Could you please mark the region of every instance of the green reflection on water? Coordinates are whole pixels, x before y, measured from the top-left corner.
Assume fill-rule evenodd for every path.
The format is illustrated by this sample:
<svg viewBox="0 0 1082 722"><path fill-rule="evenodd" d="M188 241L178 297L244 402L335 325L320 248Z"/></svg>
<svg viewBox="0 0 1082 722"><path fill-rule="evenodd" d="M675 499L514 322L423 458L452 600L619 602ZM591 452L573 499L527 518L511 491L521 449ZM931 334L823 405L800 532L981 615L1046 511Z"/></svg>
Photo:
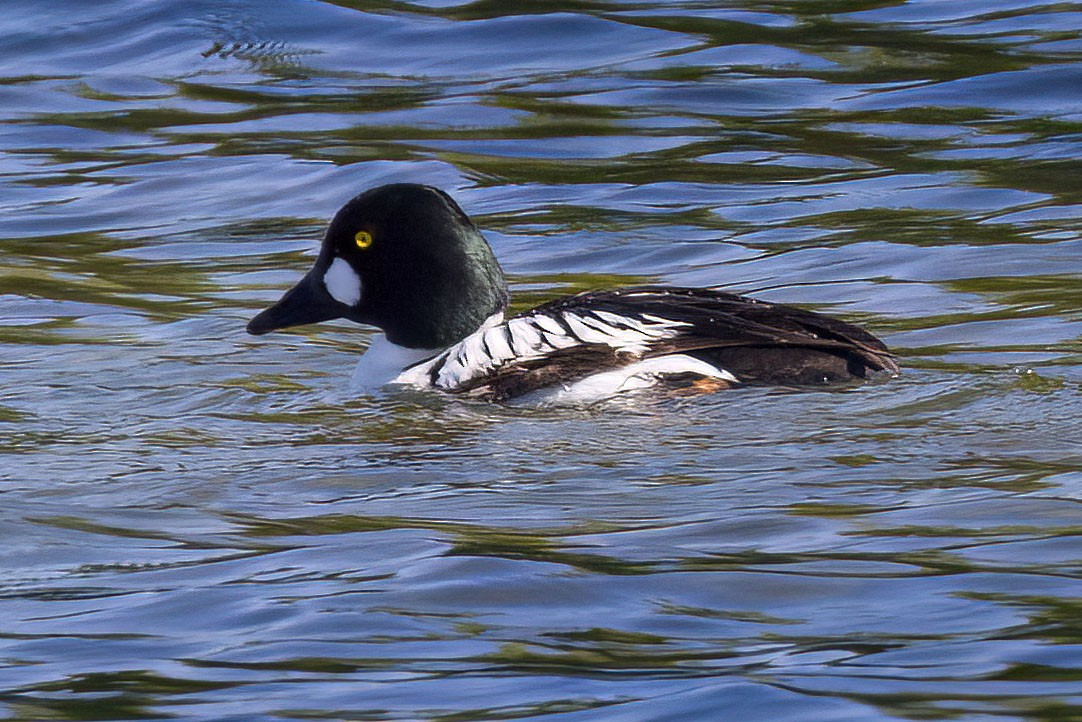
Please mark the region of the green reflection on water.
<svg viewBox="0 0 1082 722"><path fill-rule="evenodd" d="M218 590L214 569L288 550L332 548L331 536L419 530L436 541L429 557L496 559L523 578L595 580L606 602L568 621L530 623L515 607L475 622L467 609L447 614L448 630L372 635L372 643L492 642L490 654L456 647L393 657L262 652L260 645L294 641L270 625L228 640L256 659L170 658L170 651L92 660L133 670L72 673L80 658L66 659L55 680L6 694L13 715L27 719L115 719L178 716L202 695L242 683L175 679L142 669L177 661L193 669L249 672L268 688L367 673L483 678L512 675L658 679L728 676L796 694L857 701L861 710L914 720L993 715L1066 722L1079 710L1040 692L956 691L959 683L1077 683L1076 668L1032 660L1045 644L1079 644L1079 609L1067 590L1078 565L1007 552L989 561L979 555L1016 542L1068 542L1081 532L1073 521L1042 525L1039 516L970 521L947 502L933 521L890 520L933 497L959 500L976 490L993 504L1061 497L1081 469L1052 439L1078 406L1078 271L1051 267L1080 229L1079 121L995 107L1002 98L976 96L972 105L853 109L894 89L934 90L939 83L1070 62L1075 56L1033 51L1034 42L1077 39L1075 28L1025 30L1024 17L1068 11L1067 3L971 11L971 17L937 23L918 16L894 23L831 15L908 7L892 0L825 0L746 3L472 2L445 8L344 0L337 5L401 18L419 14L458 21L567 12L682 33L690 44L620 65L559 69L529 77L374 76L352 68L320 69L317 57L295 43L206 41L203 66L145 96L114 90L91 68L84 78L0 77L2 87L43 97L44 103L1 126L12 138L5 181L23 198L11 217L45 228L52 212L71 228L84 207L99 232L33 233L1 239L0 292L20 301L60 301L23 312L32 325L0 327L0 341L21 356L0 410L9 464L40 452L40 494L4 491L33 509L47 495L100 509L11 513L75 556L59 590L34 581L13 618L23 625L61 618L48 606L85 598L110 614L105 597L158 592L134 586L139 572L163 570ZM490 452L503 421L520 422L519 435L568 420L550 413L462 412L441 400L324 400L311 391L334 386L331 367L299 368L296 338L204 360L182 338L153 335L175 321L222 321L211 340L241 333L243 315L283 289L312 257L276 241L316 243L326 221L315 211L223 206L221 219L184 206L162 212L156 202L201 185L172 163L180 158L256 158L260 167L235 183L266 182L266 195L318 196L317 183L293 185L291 159L328 161L348 184L384 181L375 159L445 169L483 210L480 226L539 241L523 256L538 258L551 237L598 253L595 272L536 271L516 276L516 312L562 293L662 280L684 262L641 262L625 275L605 270L631 247L658 245L691 229L753 251L755 263L729 264L703 254L725 279L751 286L815 285L855 260L861 242L875 243L879 260L857 272L866 305L851 315L894 333L942 329L934 341L904 349L913 375L876 393L787 406L770 397L735 395L696 418L695 436L683 425L695 408L645 413L616 428L635 438L657 425L655 457L600 439L513 440L514 464ZM315 479L345 496L367 482L357 469L435 468L443 490L477 489L504 472L523 488L550 481L553 452L573 457L564 493L625 497L628 505L574 511L593 520L566 522L565 513L508 492L503 507L470 509L502 521L466 523L411 488L400 492L417 516L367 514L374 499L322 501L356 512L290 518ZM703 602L719 588L750 593L782 576L794 584L931 581L928 606L942 616L978 616L987 605L1023 611L1025 622L977 631L869 633L813 603L778 612L782 599ZM662 527L640 547L621 543L638 524L602 521L608 512L641 517L639 494L661 494L648 513L720 522L751 509L769 523L821 524L827 531L786 553L759 541L696 537L688 546ZM161 387L148 389L140 364L93 382L125 391L115 426L71 407L70 385L84 358L108 342L126 362L134 348L162 347L150 360L177 359ZM490 708L449 711L411 699L409 716L445 720L502 719L587 710L639 699L637 685L610 694L523 702L502 695ZM232 530L214 538L125 519L147 508L145 478ZM320 708L318 688L298 686L298 717L404 718L402 710ZM1026 641L1036 646L988 644L991 671L948 670L951 645ZM177 383L215 398L135 428ZM1007 574L1063 592L1029 596L971 592L967 586ZM355 338L333 327L300 331L305 347L331 356L356 351ZM696 90L778 90L752 109L696 101ZM1005 254L1019 272L1000 270L1000 255L957 273L937 252L967 248ZM634 583L664 622L610 602L615 585ZM757 45L782 62L712 61L694 53ZM113 542L114 561L82 560L63 534ZM116 483L106 503L66 458L71 452ZM928 642L931 648L911 667L880 664L875 654ZM889 591L859 600L875 623L892 624ZM56 625L50 648L13 661L42 669L70 630ZM682 12L738 9L778 22L760 24ZM736 493L728 489L733 464L767 467ZM1010 372L999 354L1037 354L1039 371ZM374 596L351 611L419 618L418 610L390 609ZM129 561L139 539L161 544L161 562ZM219 505L189 499L187 485L206 478ZM247 566L230 578L232 588L267 589ZM501 520L509 505L527 507L538 528ZM153 472L116 482L125 463L146 457ZM974 32L974 23L1016 19L1023 30ZM981 602L963 610L936 608L937 595ZM841 251L802 270L800 250ZM297 586L288 603L317 600L326 589ZM687 637L656 631L673 622L701 624ZM819 665L785 655L848 652ZM199 246L209 241L243 244L246 255ZM790 414L805 407L822 415L795 427ZM983 338L969 332L978 321L1006 330ZM594 246L590 234L620 235L626 243ZM99 325L96 318L119 311L138 318ZM825 497L808 500L792 491L812 486ZM144 623L162 612L137 608L131 614ZM174 554L191 549L213 552L196 560ZM699 588L666 584L698 575ZM606 487L594 470L617 470ZM108 136L80 144L86 129Z"/></svg>

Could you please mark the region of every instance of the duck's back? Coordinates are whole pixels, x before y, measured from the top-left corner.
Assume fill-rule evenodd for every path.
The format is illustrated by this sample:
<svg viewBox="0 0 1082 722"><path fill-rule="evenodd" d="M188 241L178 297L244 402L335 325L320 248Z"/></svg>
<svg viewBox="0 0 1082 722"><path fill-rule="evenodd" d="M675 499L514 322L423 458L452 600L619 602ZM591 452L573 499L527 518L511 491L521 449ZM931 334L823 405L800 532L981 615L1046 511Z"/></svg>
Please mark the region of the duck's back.
<svg viewBox="0 0 1082 722"><path fill-rule="evenodd" d="M655 286L640 286L565 297L537 307L497 325L481 329L409 373L410 382L493 399L508 399L546 388L568 388L593 378L619 379L622 370L629 379L615 384L621 389L641 387L627 382L631 379L695 376L723 381L756 384L807 385L836 383L868 376L877 371L896 373L899 369L883 343L861 328L814 312L707 289Z"/></svg>

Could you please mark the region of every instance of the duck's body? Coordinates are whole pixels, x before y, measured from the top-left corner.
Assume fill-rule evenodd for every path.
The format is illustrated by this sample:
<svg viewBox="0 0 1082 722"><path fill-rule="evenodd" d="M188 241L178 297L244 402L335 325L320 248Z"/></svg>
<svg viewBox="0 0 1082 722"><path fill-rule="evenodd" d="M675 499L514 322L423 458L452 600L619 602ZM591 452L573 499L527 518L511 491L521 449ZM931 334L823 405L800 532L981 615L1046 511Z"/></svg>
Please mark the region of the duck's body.
<svg viewBox="0 0 1082 722"><path fill-rule="evenodd" d="M714 390L740 384L816 385L865 378L877 370L897 374L898 368L884 344L863 329L821 314L707 289L644 286L566 296L503 321L508 295L501 270L485 240L450 197L433 187L404 184L378 187L353 199L334 217L318 260L308 275L277 304L252 319L247 329L256 335L278 328L341 317L380 327L386 335L374 339L354 374L353 386L365 389L392 383L500 401L530 395L557 401L583 401L657 385Z"/></svg>

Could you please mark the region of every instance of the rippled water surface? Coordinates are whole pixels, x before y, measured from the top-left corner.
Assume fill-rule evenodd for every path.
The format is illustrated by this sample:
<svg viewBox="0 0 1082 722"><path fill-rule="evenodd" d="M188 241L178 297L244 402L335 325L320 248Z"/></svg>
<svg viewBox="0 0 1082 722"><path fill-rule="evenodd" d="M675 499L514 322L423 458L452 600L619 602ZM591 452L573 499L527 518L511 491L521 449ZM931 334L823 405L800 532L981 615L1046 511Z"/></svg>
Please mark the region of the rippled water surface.
<svg viewBox="0 0 1082 722"><path fill-rule="evenodd" d="M1082 3L1034 0L400 1L6 0L0 27L0 712L9 719L706 720L1082 720L1082 92ZM411 394L350 398L345 381L370 332L343 322L255 339L243 324L301 275L333 210L360 190L393 180L433 183L450 191L483 228L510 276L518 308L567 292L639 282L719 286L826 311L868 326L899 351L903 377L835 391L737 390L700 398L633 398L581 409L502 407Z"/></svg>

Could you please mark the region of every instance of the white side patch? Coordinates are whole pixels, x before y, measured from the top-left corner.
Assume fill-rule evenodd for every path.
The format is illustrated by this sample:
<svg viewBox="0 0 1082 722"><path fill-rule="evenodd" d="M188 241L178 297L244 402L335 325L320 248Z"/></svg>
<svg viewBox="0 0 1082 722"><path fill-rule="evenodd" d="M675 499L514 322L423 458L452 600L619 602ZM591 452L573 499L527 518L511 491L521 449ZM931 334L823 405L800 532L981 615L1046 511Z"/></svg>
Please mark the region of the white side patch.
<svg viewBox="0 0 1082 722"><path fill-rule="evenodd" d="M594 374L559 388L541 389L521 397L519 401L558 405L588 403L610 398L620 393L648 388L658 383L664 376L676 374L691 373L721 380L736 382L737 380L732 374L693 357L681 354L676 354L639 361L624 367Z"/></svg>
<svg viewBox="0 0 1082 722"><path fill-rule="evenodd" d="M330 295L339 302L349 306L355 305L361 298L362 285L359 277L347 261L337 257L332 263L323 278L323 282Z"/></svg>

